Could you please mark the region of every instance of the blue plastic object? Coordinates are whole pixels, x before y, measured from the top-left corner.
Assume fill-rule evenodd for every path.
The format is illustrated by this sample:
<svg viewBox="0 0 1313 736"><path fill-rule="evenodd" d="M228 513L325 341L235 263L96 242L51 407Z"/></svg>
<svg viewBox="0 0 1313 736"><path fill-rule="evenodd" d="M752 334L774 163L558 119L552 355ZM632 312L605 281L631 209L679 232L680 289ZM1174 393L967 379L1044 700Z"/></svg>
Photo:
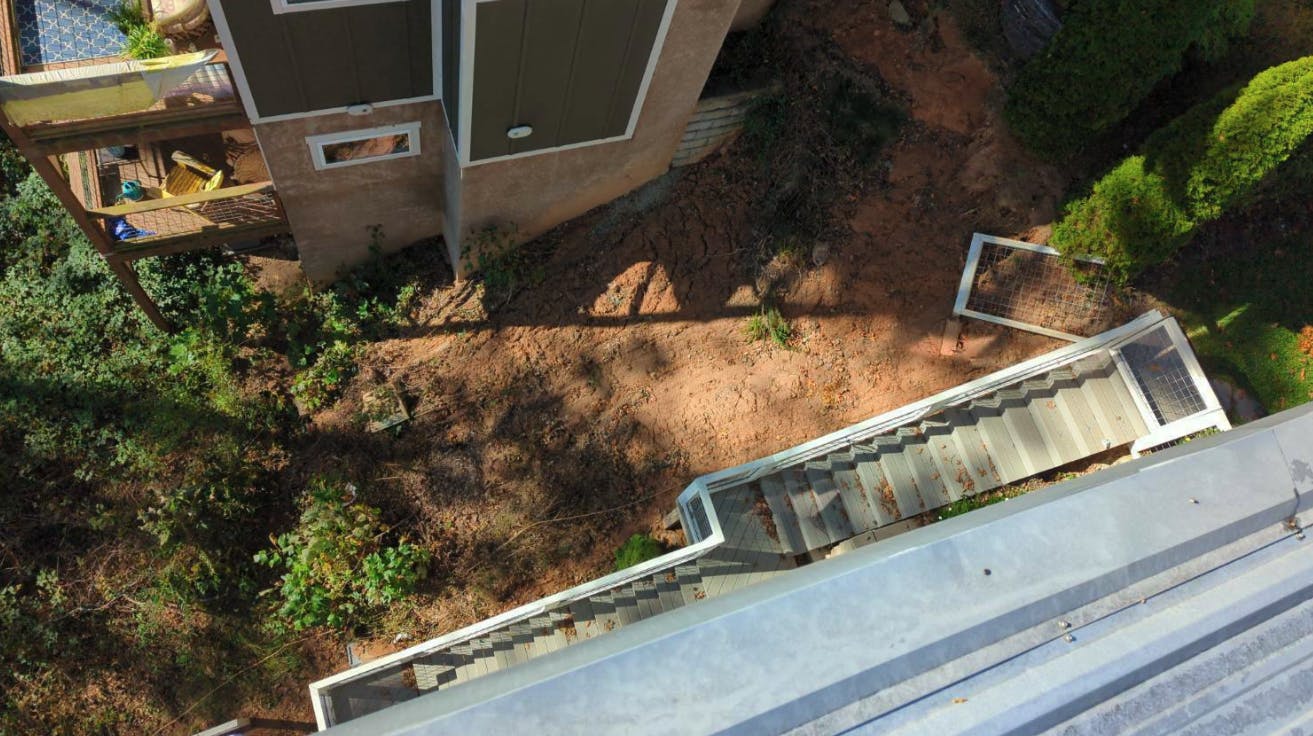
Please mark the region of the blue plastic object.
<svg viewBox="0 0 1313 736"><path fill-rule="evenodd" d="M123 198L134 202L141 201L145 196L145 192L139 181L131 180L122 183L121 191Z"/></svg>

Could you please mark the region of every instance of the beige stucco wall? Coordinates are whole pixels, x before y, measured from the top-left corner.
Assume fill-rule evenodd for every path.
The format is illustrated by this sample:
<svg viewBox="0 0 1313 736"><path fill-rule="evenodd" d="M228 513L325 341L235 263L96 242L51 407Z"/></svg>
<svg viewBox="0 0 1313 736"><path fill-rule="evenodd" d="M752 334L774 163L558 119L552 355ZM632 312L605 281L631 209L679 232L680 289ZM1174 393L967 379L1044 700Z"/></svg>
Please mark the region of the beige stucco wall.
<svg viewBox="0 0 1313 736"><path fill-rule="evenodd" d="M666 172L711 68L738 9L739 0L679 0L632 139L469 166L463 170L460 185L460 221L451 227L465 235L488 224L514 224L519 241L526 241L567 220L618 197ZM460 248L454 242L450 247L458 253ZM458 271L463 271L463 263L457 262Z"/></svg>
<svg viewBox="0 0 1313 736"><path fill-rule="evenodd" d="M742 0L731 26L731 31L741 31L746 30L758 24L774 4L775 0Z"/></svg>
<svg viewBox="0 0 1313 736"><path fill-rule="evenodd" d="M443 173L447 133L440 102L427 102L377 108L368 116L333 114L257 124L255 130L296 241L304 273L313 281L324 283L369 257L371 226L381 225L383 251L392 251L443 233ZM315 171L306 136L416 121L421 121L420 156L362 164L325 171Z"/></svg>

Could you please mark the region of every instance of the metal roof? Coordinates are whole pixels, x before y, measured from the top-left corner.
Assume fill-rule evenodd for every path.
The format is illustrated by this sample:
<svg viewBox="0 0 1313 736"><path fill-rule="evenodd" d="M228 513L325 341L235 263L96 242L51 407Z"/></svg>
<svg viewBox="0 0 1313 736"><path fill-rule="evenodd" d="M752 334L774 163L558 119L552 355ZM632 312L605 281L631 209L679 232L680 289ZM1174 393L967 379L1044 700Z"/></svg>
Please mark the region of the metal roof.
<svg viewBox="0 0 1313 736"><path fill-rule="evenodd" d="M1312 404L917 530L687 608L678 609L434 696L423 696L329 730L335 734L506 733L564 734L587 733L964 733L1285 732L1305 718L1313 693L1313 557L1294 518L1307 510L1313 489L1313 409Z"/></svg>

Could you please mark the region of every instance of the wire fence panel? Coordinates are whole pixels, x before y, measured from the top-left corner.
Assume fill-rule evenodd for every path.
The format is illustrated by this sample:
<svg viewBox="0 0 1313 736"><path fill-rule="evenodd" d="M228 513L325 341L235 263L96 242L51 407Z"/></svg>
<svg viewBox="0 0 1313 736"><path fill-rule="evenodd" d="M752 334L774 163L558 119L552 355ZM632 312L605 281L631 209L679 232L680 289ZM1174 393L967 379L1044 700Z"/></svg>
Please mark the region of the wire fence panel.
<svg viewBox="0 0 1313 736"><path fill-rule="evenodd" d="M274 192L257 192L235 197L130 214L122 218L130 228L114 233L111 224L111 234L116 234L125 246L133 247L151 244L173 237L229 230L238 230L281 223L285 220Z"/></svg>
<svg viewBox="0 0 1313 736"><path fill-rule="evenodd" d="M1180 352L1165 328L1159 328L1146 333L1118 349L1134 377L1138 387L1160 425L1186 418L1207 408L1206 403Z"/></svg>
<svg viewBox="0 0 1313 736"><path fill-rule="evenodd" d="M1105 331L1115 316L1111 307L1112 281L1103 264L1095 261L1064 262L1056 251L1042 246L977 234L973 240L954 313L977 318L1064 339L1075 340Z"/></svg>

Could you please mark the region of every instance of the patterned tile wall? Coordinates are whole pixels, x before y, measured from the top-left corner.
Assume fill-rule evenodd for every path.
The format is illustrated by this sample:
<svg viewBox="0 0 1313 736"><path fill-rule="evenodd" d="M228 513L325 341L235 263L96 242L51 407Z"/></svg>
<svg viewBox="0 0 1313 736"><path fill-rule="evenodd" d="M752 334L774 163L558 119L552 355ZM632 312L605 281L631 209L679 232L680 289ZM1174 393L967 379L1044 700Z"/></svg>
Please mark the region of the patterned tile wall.
<svg viewBox="0 0 1313 736"><path fill-rule="evenodd" d="M120 0L14 0L22 64L27 65L64 62L107 56L117 55L126 39L110 20L109 12L120 4Z"/></svg>

